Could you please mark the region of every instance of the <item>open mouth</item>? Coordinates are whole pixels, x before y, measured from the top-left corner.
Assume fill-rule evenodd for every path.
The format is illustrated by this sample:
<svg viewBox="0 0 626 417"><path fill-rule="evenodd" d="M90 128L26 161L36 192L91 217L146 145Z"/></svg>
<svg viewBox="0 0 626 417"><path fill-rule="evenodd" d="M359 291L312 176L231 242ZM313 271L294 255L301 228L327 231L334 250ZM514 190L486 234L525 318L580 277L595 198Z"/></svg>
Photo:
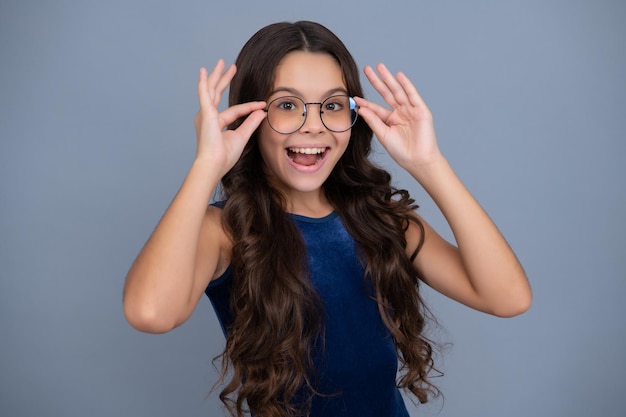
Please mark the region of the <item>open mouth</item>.
<svg viewBox="0 0 626 417"><path fill-rule="evenodd" d="M324 158L324 156L329 148L321 147L307 148L303 148L291 147L287 149L287 154L290 159L296 164L306 166L311 166L316 164Z"/></svg>

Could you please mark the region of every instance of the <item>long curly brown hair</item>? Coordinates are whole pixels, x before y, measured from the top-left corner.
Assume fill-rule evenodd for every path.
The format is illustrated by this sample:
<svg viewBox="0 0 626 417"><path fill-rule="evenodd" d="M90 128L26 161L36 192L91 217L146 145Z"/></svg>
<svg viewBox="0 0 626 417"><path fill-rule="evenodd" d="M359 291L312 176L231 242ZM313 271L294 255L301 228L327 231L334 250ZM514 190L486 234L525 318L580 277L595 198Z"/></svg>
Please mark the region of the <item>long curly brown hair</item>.
<svg viewBox="0 0 626 417"><path fill-rule="evenodd" d="M307 276L306 248L297 228L284 209L285 199L266 177L257 142L258 130L251 138L238 162L222 179L223 223L233 242L231 263L233 278L231 304L234 320L228 328L225 350L218 358L222 360L221 382L231 377L219 396L232 415L241 417L248 411L263 417L306 415L307 404L294 403L294 396L303 386L316 393L312 379L312 347L323 338L323 316L321 302ZM394 340L401 366L397 385L412 392L422 404L440 392L428 379L434 368L432 343L423 334L428 315L418 291L418 278L412 264L422 242L411 256L407 256L405 234L410 222L416 223L423 232L423 226L412 214L416 206L406 191L391 187L391 176L368 159L371 150L372 130L360 118L353 127L347 149L323 186L324 193L357 243L365 270L365 279L371 280L380 313ZM229 105L266 99L273 86L275 68L288 52L309 51L329 54L340 64L349 96L363 96L357 66L343 43L328 29L316 23L303 21L294 23L276 23L261 29L245 44L236 61L238 71L230 86Z"/></svg>

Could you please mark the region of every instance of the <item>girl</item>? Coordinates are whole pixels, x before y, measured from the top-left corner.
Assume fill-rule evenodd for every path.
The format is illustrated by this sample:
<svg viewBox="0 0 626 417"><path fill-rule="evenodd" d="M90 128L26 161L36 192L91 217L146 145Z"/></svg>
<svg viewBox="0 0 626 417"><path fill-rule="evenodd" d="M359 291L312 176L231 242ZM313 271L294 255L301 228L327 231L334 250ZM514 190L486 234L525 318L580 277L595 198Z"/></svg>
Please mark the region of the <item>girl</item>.
<svg viewBox="0 0 626 417"><path fill-rule="evenodd" d="M310 22L276 23L260 30L246 43L234 64L227 68L221 59L210 73L201 68L198 86L200 109L196 117L197 149L195 160L179 191L128 273L124 296L124 312L129 322L139 330L156 333L169 331L187 320L205 291L212 302L227 339L222 358L222 378L231 377L219 396L232 415L283 416L409 416L398 388L409 390L422 403L437 391L428 378L433 369L432 347L423 333L426 311L417 289L420 280L445 295L472 308L502 317L514 316L528 310L532 294L523 269L497 228L455 175L438 148L431 113L405 74L392 75L384 65L364 68L366 77L390 108L363 99L356 64L342 42L324 26ZM444 241L415 211L416 206L406 191L391 187L389 174L368 161L373 132L392 158L430 194L449 223L459 247ZM218 112L222 94L230 85L229 109ZM221 189L221 203L207 205L219 185Z"/></svg>

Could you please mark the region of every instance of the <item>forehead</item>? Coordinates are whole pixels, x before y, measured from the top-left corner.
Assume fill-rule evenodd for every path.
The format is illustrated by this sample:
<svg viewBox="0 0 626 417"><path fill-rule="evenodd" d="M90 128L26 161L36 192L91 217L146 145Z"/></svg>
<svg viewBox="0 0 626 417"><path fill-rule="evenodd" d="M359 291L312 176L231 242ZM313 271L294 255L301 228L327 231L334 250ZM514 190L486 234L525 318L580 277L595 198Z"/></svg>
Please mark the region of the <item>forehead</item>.
<svg viewBox="0 0 626 417"><path fill-rule="evenodd" d="M308 99L320 99L322 95L329 91L339 89L346 89L343 74L339 65L335 58L328 54L324 53L316 53L300 51L288 53L282 60L276 68L273 88L273 92L277 92L282 88L294 90L298 92Z"/></svg>

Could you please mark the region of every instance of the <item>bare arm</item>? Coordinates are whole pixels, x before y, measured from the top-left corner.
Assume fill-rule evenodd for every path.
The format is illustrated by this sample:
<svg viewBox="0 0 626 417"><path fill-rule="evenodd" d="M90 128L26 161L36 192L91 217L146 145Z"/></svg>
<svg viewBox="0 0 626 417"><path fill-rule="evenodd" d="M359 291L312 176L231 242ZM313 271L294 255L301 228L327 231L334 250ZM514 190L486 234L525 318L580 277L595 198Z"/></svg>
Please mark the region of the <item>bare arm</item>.
<svg viewBox="0 0 626 417"><path fill-rule="evenodd" d="M522 267L510 247L487 214L461 183L445 160L441 160L438 166L432 166L429 180L421 177L422 183L444 215L452 230L458 247L453 246L442 238L425 222L425 242L414 263L419 274L428 285L453 299L478 310L502 317L510 317L528 310L531 300L531 293L529 284ZM413 231L409 241L416 245L418 235Z"/></svg>
<svg viewBox="0 0 626 417"><path fill-rule="evenodd" d="M220 249L222 242L219 220L207 206L214 185L207 181L211 170L209 165L200 161L196 161L176 196L129 270L124 291L124 312L129 323L139 330L156 333L166 332L183 323L189 316L195 307L199 298L215 272L220 261ZM211 233L213 239L200 239L200 237Z"/></svg>
<svg viewBox="0 0 626 417"><path fill-rule="evenodd" d="M224 64L221 59L209 75L203 67L198 84L200 110L196 116L197 148L196 158L180 189L131 267L127 276L124 291L124 313L130 324L142 331L157 333L166 332L183 323L191 314L210 280L223 271L229 260L229 241L221 226L221 210L207 206L211 196L222 176L235 164L250 136L264 118L264 102L253 102L234 106L221 113L217 111L222 94L237 71L233 65L224 72ZM248 115L243 124L235 130L223 130L237 118Z"/></svg>
<svg viewBox="0 0 626 417"><path fill-rule="evenodd" d="M369 66L365 70L366 76L391 108L391 110L362 99L357 99L361 115L373 129L382 144L393 159L416 179L434 200L448 222L456 239L457 247L445 241L425 222L424 245L413 263L424 281L442 293L473 308L499 316L513 316L528 309L532 296L527 278L514 253L487 214L460 181L438 149L431 113L413 85L404 74L400 73L395 77L382 65L378 65L378 75ZM408 249L414 248L421 235L417 227L411 227L407 233Z"/></svg>

